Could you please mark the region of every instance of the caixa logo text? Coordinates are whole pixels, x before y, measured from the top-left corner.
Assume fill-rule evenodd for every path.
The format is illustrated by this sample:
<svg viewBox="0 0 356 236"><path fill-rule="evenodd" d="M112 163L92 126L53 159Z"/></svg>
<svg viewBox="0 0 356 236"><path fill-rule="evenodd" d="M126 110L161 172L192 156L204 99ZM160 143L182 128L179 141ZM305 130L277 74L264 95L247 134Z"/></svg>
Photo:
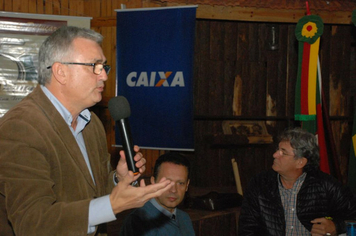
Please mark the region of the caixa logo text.
<svg viewBox="0 0 356 236"><path fill-rule="evenodd" d="M139 86L146 87L184 87L185 85L183 72L182 71L172 72L171 71L167 72L160 71L158 72L142 72L138 73L138 72L130 72L126 78L126 82L129 87L141 87Z"/></svg>

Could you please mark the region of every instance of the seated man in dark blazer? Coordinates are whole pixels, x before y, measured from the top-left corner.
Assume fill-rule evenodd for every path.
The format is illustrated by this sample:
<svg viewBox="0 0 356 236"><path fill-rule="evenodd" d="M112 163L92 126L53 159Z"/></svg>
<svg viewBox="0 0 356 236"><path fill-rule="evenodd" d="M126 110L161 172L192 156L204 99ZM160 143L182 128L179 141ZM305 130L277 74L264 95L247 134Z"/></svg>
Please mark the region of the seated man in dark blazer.
<svg viewBox="0 0 356 236"><path fill-rule="evenodd" d="M242 205L238 228L239 235L246 236L271 236L283 236L287 235L308 236L330 235L334 236L345 232L345 220L356 220L356 198L349 189L345 187L331 176L319 170L319 151L316 138L313 134L307 132L299 128L284 131L280 137L279 145L276 151L273 155L274 159L272 170L262 173L253 178L244 194L244 200Z"/></svg>

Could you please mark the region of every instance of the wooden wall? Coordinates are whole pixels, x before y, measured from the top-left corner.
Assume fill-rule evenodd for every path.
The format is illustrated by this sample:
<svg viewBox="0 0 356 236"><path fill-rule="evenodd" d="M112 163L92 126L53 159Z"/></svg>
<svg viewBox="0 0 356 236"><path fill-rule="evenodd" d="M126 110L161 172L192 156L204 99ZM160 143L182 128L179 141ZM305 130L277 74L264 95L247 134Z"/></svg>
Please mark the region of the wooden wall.
<svg viewBox="0 0 356 236"><path fill-rule="evenodd" d="M272 155L277 144L259 144L241 145L228 140L222 129L222 120L248 120L265 121L269 132L275 139L278 133L287 127L299 124L294 121L294 100L297 69L297 55L298 45L294 34L295 24L281 23L272 24L231 21L198 20L195 53L195 119L197 148L195 162L196 173L195 180L198 186L234 186L234 181L230 158L235 158L238 162L243 188L247 184L251 177L261 171L270 168L273 160ZM353 26L345 25L325 25L323 36L321 40L320 55L323 79L323 87L329 112L338 161L341 166L342 181L346 181L346 168L349 152L353 105L351 90L352 85L350 73L354 66L351 66L350 61L354 56ZM272 25L277 28L279 49L272 51L269 46ZM233 93L237 91L242 95L236 100ZM225 141L222 146L221 139Z"/></svg>
<svg viewBox="0 0 356 236"><path fill-rule="evenodd" d="M279 132L289 126L297 125L294 121L294 97L297 66L297 43L294 35L295 23L274 23L197 19L194 70L195 135L196 149L195 153L187 153L191 159L193 166L191 185L212 188L225 187L234 189L235 185L231 162L231 158L236 158L239 166L242 184L244 188L251 177L260 171L270 168L275 145L269 144L241 145L223 135L222 124L223 120L254 120L266 122L269 133L275 138ZM320 56L326 105L329 112L337 156L342 172L342 182L346 181L346 169L351 141L350 136L353 114L353 80L355 57L354 26L348 25L326 24L321 41ZM37 0L0 0L0 11L93 17L92 28L104 35L103 49L108 61L115 72L116 46L115 9L119 9L121 4L126 4L127 8L158 6L146 0L100 0L53 0L49 1ZM108 146L115 158L118 151L110 146L114 143L114 125L106 106L109 99L115 95L115 73L111 73L107 82L103 101L92 109L100 116L107 132ZM148 162L146 175L150 177L154 161L163 151L142 150ZM275 26L278 32L277 41L280 49L273 51L269 49L271 26Z"/></svg>

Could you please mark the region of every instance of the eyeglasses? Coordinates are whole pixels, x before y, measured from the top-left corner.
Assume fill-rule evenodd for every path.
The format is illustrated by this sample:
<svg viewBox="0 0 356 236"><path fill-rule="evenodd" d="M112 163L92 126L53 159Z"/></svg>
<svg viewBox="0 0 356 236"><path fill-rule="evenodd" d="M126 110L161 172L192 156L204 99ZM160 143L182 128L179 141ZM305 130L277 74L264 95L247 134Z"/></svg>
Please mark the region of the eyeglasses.
<svg viewBox="0 0 356 236"><path fill-rule="evenodd" d="M58 62L62 64L73 65L80 65L89 66L93 66L93 73L97 75L100 75L103 69L104 69L107 75L109 74L111 67L108 65L101 63L84 63L66 62ZM53 66L48 66L47 69L49 69Z"/></svg>
<svg viewBox="0 0 356 236"><path fill-rule="evenodd" d="M276 153L277 151L279 155L284 156L294 156L294 152L293 154L290 154L286 153L286 151L279 148L276 148Z"/></svg>

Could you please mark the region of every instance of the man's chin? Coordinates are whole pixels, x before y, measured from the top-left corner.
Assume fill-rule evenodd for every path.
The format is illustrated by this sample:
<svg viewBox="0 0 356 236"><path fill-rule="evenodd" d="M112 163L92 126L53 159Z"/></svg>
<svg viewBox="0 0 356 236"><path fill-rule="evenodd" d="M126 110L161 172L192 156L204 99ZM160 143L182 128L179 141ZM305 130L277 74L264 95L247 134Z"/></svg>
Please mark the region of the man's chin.
<svg viewBox="0 0 356 236"><path fill-rule="evenodd" d="M101 100L102 99L98 100L94 100L91 105L86 108L92 107L99 103Z"/></svg>
<svg viewBox="0 0 356 236"><path fill-rule="evenodd" d="M94 100L94 105L98 103L102 100L102 97L101 92Z"/></svg>
<svg viewBox="0 0 356 236"><path fill-rule="evenodd" d="M178 203L177 205L176 202L169 202L171 203L167 203L166 206L171 209L173 210L173 209L177 207Z"/></svg>

